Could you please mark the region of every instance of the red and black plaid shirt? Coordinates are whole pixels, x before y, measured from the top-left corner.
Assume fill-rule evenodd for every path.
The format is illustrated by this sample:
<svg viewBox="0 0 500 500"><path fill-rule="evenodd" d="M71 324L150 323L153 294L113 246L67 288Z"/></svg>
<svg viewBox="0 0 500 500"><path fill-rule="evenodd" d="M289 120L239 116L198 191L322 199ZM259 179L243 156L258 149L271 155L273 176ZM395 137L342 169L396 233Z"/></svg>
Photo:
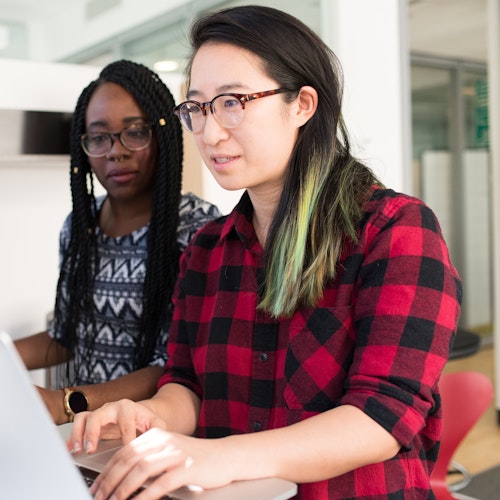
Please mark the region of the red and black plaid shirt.
<svg viewBox="0 0 500 500"><path fill-rule="evenodd" d="M291 319L277 321L256 308L262 276L262 250L251 223L252 206L247 193L230 215L209 223L194 238L183 256L175 300L176 304L168 345L169 360L159 386L171 382L182 384L194 391L203 401L196 435L211 438L283 427L343 404L355 405L389 431L403 445L397 456L385 462L363 467L330 480L299 486L299 497L305 499L433 499L428 477L436 459L441 426L441 412L436 384L447 359L459 316L461 293L460 279L450 260L436 217L421 201L389 190L375 189L364 209L365 215L358 242L347 247L338 266L338 275L326 288L323 298L317 307L299 309Z"/></svg>

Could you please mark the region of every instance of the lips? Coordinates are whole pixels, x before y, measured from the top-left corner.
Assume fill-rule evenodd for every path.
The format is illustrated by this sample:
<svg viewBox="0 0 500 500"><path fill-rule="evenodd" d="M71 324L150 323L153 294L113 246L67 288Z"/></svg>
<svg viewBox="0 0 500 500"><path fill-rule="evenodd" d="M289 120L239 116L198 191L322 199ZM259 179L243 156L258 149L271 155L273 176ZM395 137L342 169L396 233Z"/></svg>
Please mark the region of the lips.
<svg viewBox="0 0 500 500"><path fill-rule="evenodd" d="M214 169L218 171L222 171L226 168L232 165L239 157L240 156L236 156L212 155L211 157L211 161Z"/></svg>
<svg viewBox="0 0 500 500"><path fill-rule="evenodd" d="M123 168L119 169L113 169L108 173L107 178L116 182L121 183L125 183L130 181L137 176L137 171L133 169L127 168Z"/></svg>

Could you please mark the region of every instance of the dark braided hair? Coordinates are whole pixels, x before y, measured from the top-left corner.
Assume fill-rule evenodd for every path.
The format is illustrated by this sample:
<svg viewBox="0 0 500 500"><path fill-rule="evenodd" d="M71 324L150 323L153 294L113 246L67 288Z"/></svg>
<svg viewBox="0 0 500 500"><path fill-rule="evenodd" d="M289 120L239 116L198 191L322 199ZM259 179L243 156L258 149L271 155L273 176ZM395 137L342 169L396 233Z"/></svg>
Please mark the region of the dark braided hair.
<svg viewBox="0 0 500 500"><path fill-rule="evenodd" d="M153 125L153 136L157 144L156 168L152 212L148 230L146 272L143 288L143 307L139 335L136 341L134 369L145 367L152 356L157 338L164 326L178 269L179 251L177 245L177 233L182 174L183 147L181 125L171 112L175 104L174 99L167 87L154 72L142 65L131 61L121 60L110 64L101 71L98 79L90 83L80 94L72 119L70 146L70 180L73 205L69 246L61 265L54 316L54 328L65 332L69 344L64 346L73 350L78 336L84 335L85 347L82 358L91 372L95 332L94 284L97 265L96 229L98 220L92 173L88 158L80 145L80 136L86 132L85 115L92 94L103 83L112 82L120 85L130 92ZM86 331L78 331L82 324Z"/></svg>

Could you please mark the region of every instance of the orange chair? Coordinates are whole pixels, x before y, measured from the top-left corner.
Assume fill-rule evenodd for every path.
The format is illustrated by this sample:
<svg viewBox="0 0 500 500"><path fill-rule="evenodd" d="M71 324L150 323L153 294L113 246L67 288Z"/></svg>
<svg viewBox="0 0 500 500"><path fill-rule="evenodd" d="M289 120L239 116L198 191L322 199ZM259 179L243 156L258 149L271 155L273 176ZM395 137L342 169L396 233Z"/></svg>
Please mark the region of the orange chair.
<svg viewBox="0 0 500 500"><path fill-rule="evenodd" d="M470 480L465 469L452 461L453 456L459 445L491 404L493 397L493 385L490 379L481 373L473 371L454 372L442 374L439 385L442 400L443 416L443 430L441 438L441 445L437 462L431 476L431 486L437 500L443 500L472 499L453 490L458 488L449 487L447 480L448 472L454 468L466 476L466 480L460 484L465 484Z"/></svg>

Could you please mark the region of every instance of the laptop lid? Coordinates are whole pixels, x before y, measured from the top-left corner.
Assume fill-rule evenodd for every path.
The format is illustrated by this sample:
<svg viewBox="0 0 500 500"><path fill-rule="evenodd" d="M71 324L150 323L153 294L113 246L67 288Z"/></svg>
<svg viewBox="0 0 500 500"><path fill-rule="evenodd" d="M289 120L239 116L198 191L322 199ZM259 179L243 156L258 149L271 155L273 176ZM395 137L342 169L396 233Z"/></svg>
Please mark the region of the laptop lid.
<svg viewBox="0 0 500 500"><path fill-rule="evenodd" d="M87 486L75 464L99 473L109 459L121 446L119 441L102 441L96 453L90 455L83 453L71 456L64 444L72 425L55 426L43 402L33 384L8 334L0 331L0 399L3 408L0 412L0 476L3 482L0 486L1 498L19 498L47 500L87 500L92 499ZM276 478L267 478L255 480L234 482L224 487L198 492L185 487L168 494L174 500L285 500L296 495L297 487L294 483Z"/></svg>
<svg viewBox="0 0 500 500"><path fill-rule="evenodd" d="M9 336L5 332L0 332L0 399L2 406L0 413L0 498L17 499L67 500L68 498L86 500L92 499L88 489L78 470L74 466L62 440L28 374Z"/></svg>

